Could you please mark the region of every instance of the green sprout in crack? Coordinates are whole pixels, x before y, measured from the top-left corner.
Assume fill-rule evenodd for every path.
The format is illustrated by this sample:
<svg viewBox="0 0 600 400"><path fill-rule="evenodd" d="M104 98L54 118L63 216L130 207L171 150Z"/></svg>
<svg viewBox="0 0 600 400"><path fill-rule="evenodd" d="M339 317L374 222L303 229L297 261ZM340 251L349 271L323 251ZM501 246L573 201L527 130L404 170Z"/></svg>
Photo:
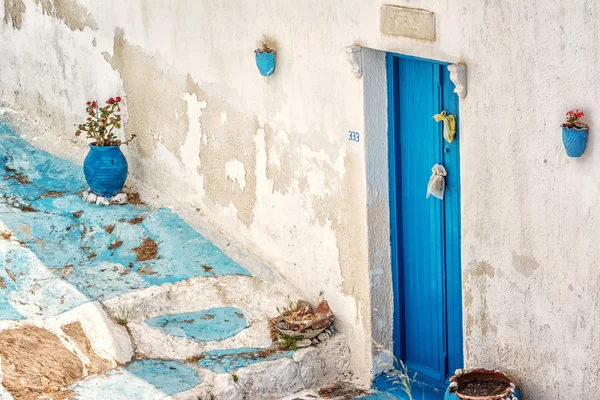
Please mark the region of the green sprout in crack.
<svg viewBox="0 0 600 400"><path fill-rule="evenodd" d="M129 311L124 309L120 311L120 313L115 318L117 323L122 326L127 325L129 316Z"/></svg>

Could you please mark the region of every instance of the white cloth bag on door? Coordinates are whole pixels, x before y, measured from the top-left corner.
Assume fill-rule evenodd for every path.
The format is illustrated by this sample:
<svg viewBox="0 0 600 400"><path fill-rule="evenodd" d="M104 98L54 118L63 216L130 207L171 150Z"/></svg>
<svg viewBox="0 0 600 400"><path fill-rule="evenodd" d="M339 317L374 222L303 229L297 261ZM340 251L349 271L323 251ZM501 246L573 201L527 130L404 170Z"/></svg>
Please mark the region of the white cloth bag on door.
<svg viewBox="0 0 600 400"><path fill-rule="evenodd" d="M447 176L447 172L443 166L439 164L435 164L432 169L432 174L429 181L427 191L426 199L431 195L443 201L445 186L445 177Z"/></svg>

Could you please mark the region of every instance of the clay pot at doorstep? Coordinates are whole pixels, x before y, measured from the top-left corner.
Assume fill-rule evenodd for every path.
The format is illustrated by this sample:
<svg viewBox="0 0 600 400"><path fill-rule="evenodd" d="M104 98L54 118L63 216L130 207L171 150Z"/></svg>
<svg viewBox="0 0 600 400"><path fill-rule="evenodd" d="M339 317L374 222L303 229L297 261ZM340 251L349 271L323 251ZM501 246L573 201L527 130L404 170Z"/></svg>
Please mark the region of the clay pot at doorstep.
<svg viewBox="0 0 600 400"><path fill-rule="evenodd" d="M475 369L466 371L457 370L455 375L450 378L450 385L446 392L445 400L453 400L457 399L466 400L517 400L521 399L519 390L509 377L502 372L483 369ZM462 392L460 391L465 389L469 383L478 382L493 381L498 381L506 384L504 388L500 388L496 394L492 388L492 393L488 394L479 394L475 395Z"/></svg>

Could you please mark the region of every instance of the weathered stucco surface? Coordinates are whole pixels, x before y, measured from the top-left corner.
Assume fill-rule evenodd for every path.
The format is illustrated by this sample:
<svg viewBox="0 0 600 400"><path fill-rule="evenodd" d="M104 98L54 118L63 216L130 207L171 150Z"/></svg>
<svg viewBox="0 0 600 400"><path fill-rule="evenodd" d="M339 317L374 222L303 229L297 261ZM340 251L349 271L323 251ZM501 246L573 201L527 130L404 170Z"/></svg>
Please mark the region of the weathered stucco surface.
<svg viewBox="0 0 600 400"><path fill-rule="evenodd" d="M518 380L529 400L597 396L600 353L600 282L598 265L600 250L594 237L600 226L599 190L594 167L600 157L594 140L595 106L600 98L600 82L597 75L600 4L591 0L558 2L398 0L386 3L428 9L436 14L436 42L382 35L380 31L380 2L335 1L280 5L266 0L248 2L146 1L5 0L0 28L0 105L2 116L39 145L55 153L79 161L84 157L83 140L72 138L73 125L82 114L84 101L119 94L126 98L127 132L139 135L128 151L132 181L146 197L163 204L192 204L203 217L277 269L310 298L324 291L351 343L354 369L358 377L367 378L371 370L371 325L384 348L390 345L388 230L367 223L369 217L387 225L385 178L386 147L379 141L348 142L348 131L370 132L363 111L373 112L376 93L369 95L365 81L351 75L343 47L352 44L468 65L469 94L460 103L461 123L465 365L503 368ZM565 157L558 127L567 108L578 107L588 114L592 133L584 158L575 160ZM277 70L271 78L263 78L257 73L252 51L267 37L278 50ZM371 300L368 264L374 289Z"/></svg>

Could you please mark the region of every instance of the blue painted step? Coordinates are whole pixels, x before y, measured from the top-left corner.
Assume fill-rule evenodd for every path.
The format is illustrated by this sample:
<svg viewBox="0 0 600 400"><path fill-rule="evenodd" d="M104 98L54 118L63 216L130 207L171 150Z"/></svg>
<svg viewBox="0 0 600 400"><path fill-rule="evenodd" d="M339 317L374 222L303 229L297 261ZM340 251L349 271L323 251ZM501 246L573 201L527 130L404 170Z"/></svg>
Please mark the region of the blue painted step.
<svg viewBox="0 0 600 400"><path fill-rule="evenodd" d="M150 318L145 321L148 325L162 332L173 336L190 338L190 339L203 342L226 339L234 336L249 326L243 311L233 307L219 307L199 312L164 315Z"/></svg>
<svg viewBox="0 0 600 400"><path fill-rule="evenodd" d="M163 399L167 396L186 391L200 384L202 381L193 368L179 361L146 360L131 363L127 366L117 370L113 370L102 376L98 375L91 376L77 383L70 388L74 391L77 400L130 400L134 399L155 400Z"/></svg>
<svg viewBox="0 0 600 400"><path fill-rule="evenodd" d="M257 363L274 360L282 358L288 358L292 356L295 351L288 351L282 352L269 349L251 348L240 348L236 349L227 349L213 350L202 354L197 364L201 367L208 369L216 373L223 373L235 371L237 369L249 366Z"/></svg>

